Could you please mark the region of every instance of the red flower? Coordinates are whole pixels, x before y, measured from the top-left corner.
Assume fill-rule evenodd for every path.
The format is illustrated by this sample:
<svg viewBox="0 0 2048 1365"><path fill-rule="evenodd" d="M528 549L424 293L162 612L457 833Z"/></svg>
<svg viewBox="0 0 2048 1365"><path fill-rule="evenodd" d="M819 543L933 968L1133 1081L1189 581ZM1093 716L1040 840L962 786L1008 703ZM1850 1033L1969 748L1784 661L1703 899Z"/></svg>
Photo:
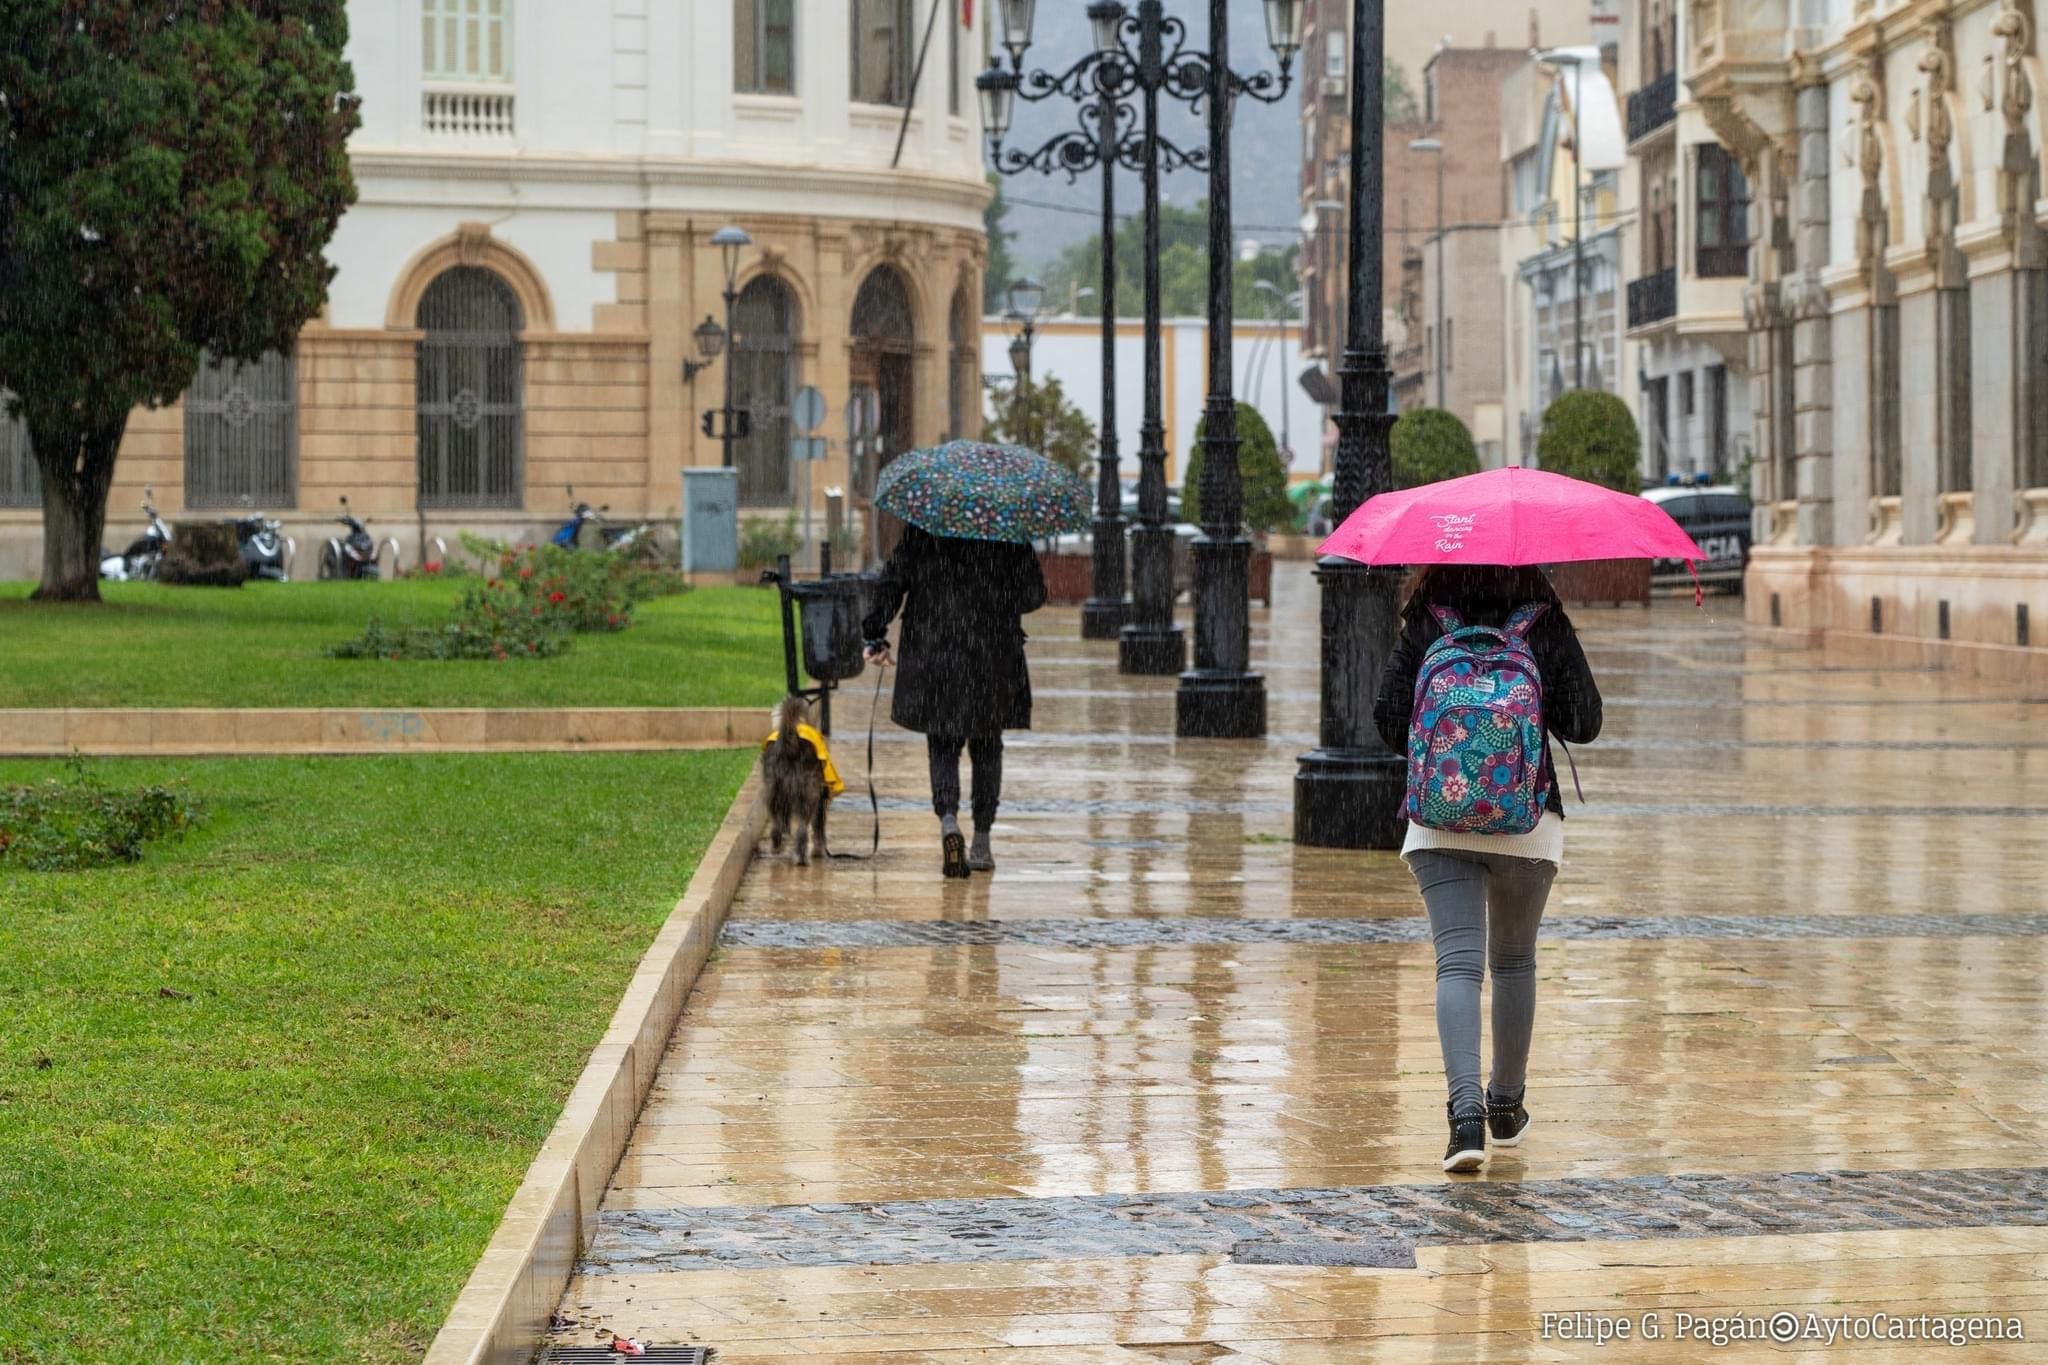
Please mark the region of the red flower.
<svg viewBox="0 0 2048 1365"><path fill-rule="evenodd" d="M565 594L558 590L551 593L548 599L551 604L559 604L565 601Z"/></svg>
<svg viewBox="0 0 2048 1365"><path fill-rule="evenodd" d="M541 605L535 604L531 610L531 614L536 617L540 615L542 611Z"/></svg>
<svg viewBox="0 0 2048 1365"><path fill-rule="evenodd" d="M487 589L496 590L499 586L499 580L495 578L487 579Z"/></svg>
<svg viewBox="0 0 2048 1365"><path fill-rule="evenodd" d="M523 580L530 579L534 573L532 566L523 566L519 572L519 577Z"/></svg>

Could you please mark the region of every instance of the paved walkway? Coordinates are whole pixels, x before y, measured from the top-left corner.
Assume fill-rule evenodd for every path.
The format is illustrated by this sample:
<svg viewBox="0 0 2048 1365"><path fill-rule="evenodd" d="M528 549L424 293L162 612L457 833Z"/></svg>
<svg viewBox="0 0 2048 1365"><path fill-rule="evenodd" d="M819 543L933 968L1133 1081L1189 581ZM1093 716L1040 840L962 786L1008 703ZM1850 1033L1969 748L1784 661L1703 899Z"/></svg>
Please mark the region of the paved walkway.
<svg viewBox="0 0 2048 1365"><path fill-rule="evenodd" d="M804 870L766 858L747 875L720 953L702 976L604 1206L598 1240L565 1297L566 1342L589 1343L600 1325L656 1341L712 1344L726 1361L1271 1362L1703 1358L1677 1315L1991 1314L2023 1317L2029 1344L1977 1347L1966 1359L2026 1358L2048 1334L2048 1179L2036 1151L2047 1108L2048 706L1933 672L1841 671L1819 656L1746 644L1725 602L1580 616L1608 702L1607 734L1578 757L1591 806L1571 809L1568 855L1545 925L1529 1139L1473 1181L1442 1176L1443 1089L1432 1017L1433 964L1412 883L1395 857L1296 849L1288 841L1293 760L1315 731L1315 596L1305 572L1287 569L1255 627L1275 733L1265 744L1174 743L1170 681L1120 679L1109 646L1078 643L1071 613L1034 620L1038 731L1013 743L995 877L942 883L917 741L892 734L882 746L883 859ZM1926 1341L1788 1346L1834 1360L1918 1360ZM841 766L858 788L864 697L841 703ZM1597 1326L1628 1314L1626 1354L1560 1335ZM865 844L865 806L848 799L836 819L840 845Z"/></svg>

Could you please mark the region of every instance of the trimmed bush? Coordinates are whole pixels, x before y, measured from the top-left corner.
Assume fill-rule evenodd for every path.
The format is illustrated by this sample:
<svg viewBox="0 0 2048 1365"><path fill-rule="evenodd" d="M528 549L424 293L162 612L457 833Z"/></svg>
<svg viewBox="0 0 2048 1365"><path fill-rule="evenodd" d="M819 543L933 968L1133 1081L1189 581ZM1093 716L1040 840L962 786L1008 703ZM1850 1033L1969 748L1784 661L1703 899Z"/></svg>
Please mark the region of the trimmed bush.
<svg viewBox="0 0 2048 1365"><path fill-rule="evenodd" d="M1250 405L1240 401L1235 405L1239 442L1238 461L1243 494L1245 528L1255 534L1265 534L1292 526L1295 511L1287 496L1287 478L1272 431L1261 415ZM1206 418L1198 424L1187 460L1181 486L1181 511L1184 522L1201 525L1200 500Z"/></svg>
<svg viewBox="0 0 2048 1365"><path fill-rule="evenodd" d="M0 790L0 864L14 864L32 871L65 871L139 862L145 844L186 830L197 821L201 810L186 793L157 785L122 792L103 785L75 761L70 782L50 781Z"/></svg>
<svg viewBox="0 0 2048 1365"><path fill-rule="evenodd" d="M1625 492L1640 492L1640 433L1624 401L1614 395L1597 391L1577 390L1560 395L1545 411L1537 446L1540 468Z"/></svg>
<svg viewBox="0 0 2048 1365"><path fill-rule="evenodd" d="M1480 472L1479 454L1467 428L1452 412L1437 408L1417 408L1402 414L1391 429L1390 443L1394 488L1406 489Z"/></svg>
<svg viewBox="0 0 2048 1365"><path fill-rule="evenodd" d="M791 513L780 520L762 517L744 519L741 524L738 559L741 570L763 569L773 566L781 555L796 555L802 552L804 545L795 514Z"/></svg>

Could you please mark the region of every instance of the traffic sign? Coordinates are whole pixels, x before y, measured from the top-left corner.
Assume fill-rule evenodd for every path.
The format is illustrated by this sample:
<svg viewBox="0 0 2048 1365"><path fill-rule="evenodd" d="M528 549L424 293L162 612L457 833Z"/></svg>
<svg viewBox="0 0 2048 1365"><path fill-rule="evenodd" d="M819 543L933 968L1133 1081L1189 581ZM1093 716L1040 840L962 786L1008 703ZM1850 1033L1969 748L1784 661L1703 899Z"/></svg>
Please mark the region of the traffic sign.
<svg viewBox="0 0 2048 1365"><path fill-rule="evenodd" d="M815 386L805 386L795 396L791 405L790 414L792 422L801 432L814 432L826 418L826 402L821 392Z"/></svg>

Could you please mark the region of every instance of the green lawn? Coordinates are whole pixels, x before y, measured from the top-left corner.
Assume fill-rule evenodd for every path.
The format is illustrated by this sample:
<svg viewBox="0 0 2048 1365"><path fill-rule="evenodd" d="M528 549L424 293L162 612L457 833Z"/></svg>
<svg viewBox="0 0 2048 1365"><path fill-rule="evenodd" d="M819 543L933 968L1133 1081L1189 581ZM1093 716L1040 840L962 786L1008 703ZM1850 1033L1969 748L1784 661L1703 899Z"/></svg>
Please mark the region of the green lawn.
<svg viewBox="0 0 2048 1365"><path fill-rule="evenodd" d="M460 583L411 580L373 583L253 583L236 590L169 588L154 584L102 584L107 601L99 607L31 604L29 584L0 584L0 707L283 706L746 706L771 704L783 693L781 636L774 592L749 588L706 588L642 605L632 629L615 635L579 637L561 658L507 662L404 662L337 660L325 657L325 647L358 634L373 613L391 624L440 622L461 593Z"/></svg>
<svg viewBox="0 0 2048 1365"><path fill-rule="evenodd" d="M34 875L0 864L0 1362L406 1361L421 1353L486 1243L657 927L668 914L753 759L746 751L660 755L550 755L98 762L93 768L111 784L185 777L210 810L199 831L127 868ZM62 765L0 762L0 786L52 775Z"/></svg>

